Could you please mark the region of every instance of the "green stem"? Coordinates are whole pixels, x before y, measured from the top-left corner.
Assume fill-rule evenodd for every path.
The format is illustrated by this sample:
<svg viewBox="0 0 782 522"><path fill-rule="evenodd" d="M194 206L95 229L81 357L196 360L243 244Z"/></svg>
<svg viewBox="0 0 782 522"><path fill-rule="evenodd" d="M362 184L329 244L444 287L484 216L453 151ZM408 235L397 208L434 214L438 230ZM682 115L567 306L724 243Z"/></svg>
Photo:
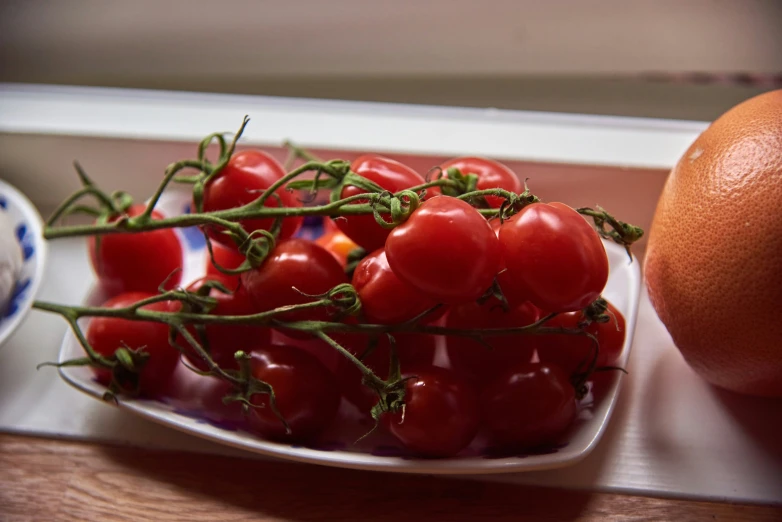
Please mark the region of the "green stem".
<svg viewBox="0 0 782 522"><path fill-rule="evenodd" d="M352 362L361 372L365 378L371 382L373 388L379 389L383 387L385 383L370 369L358 358L349 351L343 347L332 338L322 331L318 331L316 336L338 351L342 355Z"/></svg>
<svg viewBox="0 0 782 522"><path fill-rule="evenodd" d="M190 332L185 328L179 325L172 325L177 331L187 342L190 346L207 365L210 371L215 375L235 385L239 385L243 382L238 378L229 374L219 367Z"/></svg>
<svg viewBox="0 0 782 522"><path fill-rule="evenodd" d="M146 207L143 213L139 215L136 219L141 222L145 222L151 220L151 216L153 211L164 191L177 174L182 170L186 168L195 168L203 172L207 172L209 168L204 161L190 160L183 160L169 166L166 170L162 181L157 188Z"/></svg>

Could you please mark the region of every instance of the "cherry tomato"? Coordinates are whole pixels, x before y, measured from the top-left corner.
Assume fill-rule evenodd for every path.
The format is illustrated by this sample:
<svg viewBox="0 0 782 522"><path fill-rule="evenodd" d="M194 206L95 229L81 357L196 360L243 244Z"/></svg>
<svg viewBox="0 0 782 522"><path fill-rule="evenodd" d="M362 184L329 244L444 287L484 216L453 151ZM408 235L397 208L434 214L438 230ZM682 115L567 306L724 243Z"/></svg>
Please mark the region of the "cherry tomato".
<svg viewBox="0 0 782 522"><path fill-rule="evenodd" d="M567 375L571 376L579 371L587 370L594 355L594 344L588 337L571 335L540 335L537 340L538 354L541 362L557 365L564 370ZM597 338L599 345L596 367L609 366L615 363L619 357L624 344L625 336L625 320L622 314L609 302L608 309L609 321L604 323L592 322L583 329ZM585 318L582 311L560 314L547 321L543 326L578 329Z"/></svg>
<svg viewBox="0 0 782 522"><path fill-rule="evenodd" d="M424 178L409 167L391 159L376 155L364 155L354 160L350 166L352 171L376 183L384 189L393 193L425 183ZM383 247L389 232L377 223L372 214L364 215L346 216L335 221L338 228L354 242L368 251L373 251ZM341 198L345 198L367 192L355 186L347 186L342 189Z"/></svg>
<svg viewBox="0 0 782 522"><path fill-rule="evenodd" d="M348 282L347 277L339 263L331 254L322 247L310 241L296 238L279 243L260 266L241 275L242 284L251 298L256 312L262 312L283 306L307 303L316 300L303 294L314 295L324 294L337 285ZM278 316L280 321L327 320L331 317L327 307L316 308L285 313ZM293 330L287 330L285 334L298 337L303 335Z"/></svg>
<svg viewBox="0 0 782 522"><path fill-rule="evenodd" d="M436 338L430 335L414 334L394 334L396 350L402 372L409 371L415 368L424 368L433 365L436 349ZM362 383L362 374L355 364L342 355L336 373L344 397L365 415L369 415L371 409L378 401L378 395ZM367 366L379 377L384 380L388 378L390 366L390 341L386 335L380 335L378 339L378 344L372 352L361 360ZM337 341L357 357L361 357L369 346L369 337L364 335L346 334L342 335L332 334Z"/></svg>
<svg viewBox="0 0 782 522"><path fill-rule="evenodd" d="M293 347L283 346L264 346L252 350L252 373L254 377L269 384L274 391L278 410L290 427L292 433L286 434L283 423L276 417L270 405L269 394L254 394L250 400L256 407L251 408L248 423L253 430L270 439L293 441L307 441L315 438L328 428L335 416L340 402L340 396L337 385L332 374L316 359L307 353Z"/></svg>
<svg viewBox="0 0 782 522"><path fill-rule="evenodd" d="M528 299L541 309L553 312L564 312L582 309L597 298L607 282L609 266L605 249L597 233L579 213L562 203L535 203L524 208L501 225L499 235L503 258L507 269L504 278L501 282L503 293L510 302L516 302L520 299Z"/></svg>
<svg viewBox="0 0 782 522"><path fill-rule="evenodd" d="M215 240L212 244L212 252L215 260L222 268L229 269L234 269L239 267L245 260L245 256L241 254L234 248L225 246ZM206 261L206 276L218 274L222 277L232 281L232 288L239 283L239 275L228 275L221 272L216 268L211 258L207 254Z"/></svg>
<svg viewBox="0 0 782 522"><path fill-rule="evenodd" d="M352 283L358 293L362 306L362 310L368 322L382 324L394 324L411 320L437 304L435 301L423 295L413 287L399 279L389 266L384 249L380 249L366 257L358 264L354 272Z"/></svg>
<svg viewBox="0 0 782 522"><path fill-rule="evenodd" d="M535 338L529 335L504 335L502 336L485 336L484 341L491 349L477 341L468 337L452 336L447 337L447 352L451 367L455 371L467 377L480 388L507 368L515 364L530 362L535 349ZM539 319L539 311L530 303L514 306L505 311L498 299L492 298L482 304L471 302L451 308L446 319L446 327L455 329L504 328L525 326L533 323Z"/></svg>
<svg viewBox="0 0 782 522"><path fill-rule="evenodd" d="M292 346L306 352L315 357L332 373L336 373L339 365L344 356L337 351L331 346L318 338L310 336L306 337L302 336L296 337L292 337L283 331L273 330L271 343L275 345Z"/></svg>
<svg viewBox="0 0 782 522"><path fill-rule="evenodd" d="M223 368L230 369L239 369L234 357L235 352L239 350L248 351L251 347L268 343L270 338L270 329L248 325L218 324L206 324L204 330L206 343L201 339L197 330L194 326L187 327L191 334L208 350L213 361ZM221 274L213 274L199 279L188 286L187 290L194 293L198 291L209 281L218 282L232 293L228 294L214 288L210 290L208 296L216 300L218 304L208 313L212 315L248 315L255 312L253 304L242 286L232 281L232 277ZM183 337L177 336L177 343L185 349L185 354L191 364L202 370L208 370L207 365Z"/></svg>
<svg viewBox="0 0 782 522"><path fill-rule="evenodd" d="M259 150L245 150L234 154L224 168L206 184L203 199L203 210L207 212L229 209L245 205L255 200L268 188L286 174L284 169L271 155ZM282 187L275 191L275 196L269 197L263 204L267 207L300 207L301 205L294 194ZM303 219L299 217L291 217L283 220L278 240L284 240L291 237L298 231ZM257 230L271 230L275 220L271 218L247 220L239 221L247 233ZM235 247L233 241L219 228L209 226L207 232L211 238L228 246Z"/></svg>
<svg viewBox="0 0 782 522"><path fill-rule="evenodd" d="M430 457L450 457L456 455L469 445L477 433L479 426L478 394L468 382L452 372L442 368L430 367L415 371L414 377L406 381L405 388L404 410L383 415L384 424L393 435L408 449L420 455Z"/></svg>
<svg viewBox="0 0 782 522"><path fill-rule="evenodd" d="M180 352L170 345L168 340L169 328L166 324L149 321L138 321L109 317L94 317L89 321L86 333L87 342L99 354L106 357L112 356L117 349L126 347L134 350L143 349L149 356L139 373L139 389L142 394L154 396L162 392L168 384L168 381L176 366L180 356ZM127 292L114 297L102 304L103 308L118 308L127 307L156 294L141 292ZM141 309L162 312L174 311L176 304L169 302L158 302L143 307ZM104 369L92 368L100 382L108 386L111 379L111 371Z"/></svg>
<svg viewBox="0 0 782 522"><path fill-rule="evenodd" d="M315 243L323 247L333 255L340 263L344 268L347 263L347 258L351 251L359 247L351 239L338 229L333 220L329 219L324 219L324 234L315 240Z"/></svg>
<svg viewBox="0 0 782 522"><path fill-rule="evenodd" d="M501 260L499 241L486 219L474 208L462 200L445 196L438 196L424 202L403 224L393 229L387 240L385 249L389 265L400 279L440 303L457 304L475 300L486 292L500 268Z"/></svg>
<svg viewBox="0 0 782 522"><path fill-rule="evenodd" d="M483 424L487 430L491 444L495 449L512 450L524 450L555 443L557 439L574 421L576 414L575 392L564 372L557 367L536 363L527 363L510 368L490 383L483 391L480 397L480 408Z"/></svg>
<svg viewBox="0 0 782 522"><path fill-rule="evenodd" d="M181 271L183 264L182 248L175 232L171 229L161 229L139 233L123 233L102 235L97 242L95 236L89 236L88 243L91 263L102 288L111 295L132 291L145 292L157 292L159 286L165 281L166 290L177 286L181 279ZM143 213L146 206L133 204L125 213L128 217L135 217ZM152 219L162 219L162 215L156 211L152 211ZM116 221L118 216L109 221Z"/></svg>
<svg viewBox="0 0 782 522"><path fill-rule="evenodd" d="M478 175L477 190L483 190L495 188L501 188L519 194L523 189L522 183L518 176L506 166L493 160L479 157L460 157L448 161L440 165L443 171L453 167L459 169L463 175L473 174ZM485 200L491 207L499 208L506 199L494 196L486 196Z"/></svg>
<svg viewBox="0 0 782 522"><path fill-rule="evenodd" d="M218 377L199 375L180 362L172 374L169 385L165 391L166 402L179 410L194 413L203 418L214 423L228 423L234 426L244 424L245 419L240 402L223 403L223 398L234 392L234 387L228 382Z"/></svg>

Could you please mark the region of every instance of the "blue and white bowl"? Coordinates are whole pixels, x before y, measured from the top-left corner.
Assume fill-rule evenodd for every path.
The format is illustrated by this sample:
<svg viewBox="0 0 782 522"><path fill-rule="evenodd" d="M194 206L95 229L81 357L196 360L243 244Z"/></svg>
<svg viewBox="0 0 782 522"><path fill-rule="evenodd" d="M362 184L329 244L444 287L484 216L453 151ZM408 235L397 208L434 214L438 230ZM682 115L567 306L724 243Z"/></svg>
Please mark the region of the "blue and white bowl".
<svg viewBox="0 0 782 522"><path fill-rule="evenodd" d="M23 254L23 262L22 269L17 279L12 297L10 302L0 318L0 347L20 324L28 312L43 280L46 258L46 243L43 237L43 222L38 212L28 198L8 183L0 180L0 211L4 212L11 221L16 239L19 243Z"/></svg>

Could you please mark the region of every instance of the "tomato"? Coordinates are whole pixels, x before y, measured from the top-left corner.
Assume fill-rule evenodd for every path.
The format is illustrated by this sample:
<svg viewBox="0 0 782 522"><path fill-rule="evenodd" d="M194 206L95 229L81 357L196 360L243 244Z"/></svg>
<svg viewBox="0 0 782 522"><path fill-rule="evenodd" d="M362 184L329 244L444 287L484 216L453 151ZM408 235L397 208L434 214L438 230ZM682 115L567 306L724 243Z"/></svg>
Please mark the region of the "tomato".
<svg viewBox="0 0 782 522"><path fill-rule="evenodd" d="M430 335L416 334L394 334L396 350L402 372L433 365L436 349L436 338ZM378 395L362 383L363 375L353 362L342 356L337 370L337 376L343 396L351 403L357 407L362 414L369 415L371 409L378 401ZM376 348L361 361L379 377L385 380L389 377L390 361L390 341L386 335L379 335ZM369 345L369 337L364 335L344 334L332 334L334 339L356 356L361 357Z"/></svg>
<svg viewBox="0 0 782 522"><path fill-rule="evenodd" d="M431 367L415 371L414 377L405 382L405 408L395 413L387 413L383 415L384 426L408 449L419 455L430 457L450 457L456 455L469 445L477 433L479 426L478 394L468 382L452 372L442 368Z"/></svg>
<svg viewBox="0 0 782 522"><path fill-rule="evenodd" d="M483 391L480 397L480 408L483 424L488 434L491 446L495 449L510 450L524 450L555 443L575 419L576 413L575 391L569 382L566 374L558 367L537 363L527 363L510 368L490 383Z"/></svg>
<svg viewBox="0 0 782 522"><path fill-rule="evenodd" d="M562 203L534 203L524 208L501 225L499 235L503 258L507 270L501 284L505 283L502 289L509 302L517 302L522 299L528 299L541 309L551 312L564 312L582 309L598 298L607 281L609 268L607 256L601 240L597 233L582 216L570 207Z"/></svg>
<svg viewBox="0 0 782 522"><path fill-rule="evenodd" d="M183 258L181 245L173 229L161 229L147 232L107 234L101 236L98 242L94 235L88 238L88 248L92 266L104 291L111 295L132 291L145 292L157 292L159 286L165 281L167 290L175 287L180 283ZM134 204L124 213L130 217L136 217L144 212L146 206ZM156 211L152 211L152 219L162 219L162 215ZM116 221L119 217L115 217L109 221Z"/></svg>
<svg viewBox="0 0 782 522"><path fill-rule="evenodd" d="M333 255L340 263L344 268L347 263L347 258L351 251L359 246L341 231L337 227L332 219L324 219L324 234L316 239L315 243L323 247Z"/></svg>
<svg viewBox="0 0 782 522"><path fill-rule="evenodd" d="M228 423L234 426L244 424L245 418L240 402L223 403L223 398L227 395L235 393L233 385L219 377L199 375L188 368L181 362L176 367L165 392L166 403L180 411L186 412L215 423Z"/></svg>
<svg viewBox="0 0 782 522"><path fill-rule="evenodd" d="M260 344L268 344L270 337L270 329L265 327L259 327L248 325L216 324L206 324L204 330L206 344L194 326L188 326L190 333L208 350L213 361L223 368L228 369L239 369L234 357L235 352L239 350L247 351L253 346ZM208 313L212 315L248 315L254 313L254 307L243 287L232 281L232 277L221 274L213 274L199 279L188 286L187 290L194 293L198 291L209 281L219 282L232 293L227 294L218 289L212 288L208 295L217 301L216 306ZM192 348L183 337L177 336L177 343L185 349L185 354L191 364L202 370L207 370L208 366Z"/></svg>
<svg viewBox="0 0 782 522"><path fill-rule="evenodd" d="M537 335L538 352L541 362L558 365L570 376L588 369L594 354L594 344L588 337L571 335ZM597 338L599 345L596 367L610 366L616 362L624 345L625 335L625 320L622 314L609 302L608 309L609 321L604 323L592 322L583 329ZM543 326L577 329L585 319L583 311L560 314L547 321Z"/></svg>
<svg viewBox="0 0 782 522"><path fill-rule="evenodd" d="M444 172L451 168L458 168L463 175L474 174L478 177L476 189L481 190L500 188L515 193L520 193L523 189L523 184L517 175L505 165L490 159L475 157L461 157L447 161L440 166ZM485 200L491 207L499 208L505 200L505 198L493 196L486 196Z"/></svg>
<svg viewBox="0 0 782 522"><path fill-rule="evenodd" d="M269 394L254 394L250 400L256 407L251 408L248 422L251 429L270 439L293 441L306 441L315 438L327 428L335 417L340 401L340 394L333 376L319 361L310 355L293 347L283 346L266 346L253 349L251 364L253 376L269 384L274 391L278 410L290 427L292 433L286 434L283 423L276 416L269 405Z"/></svg>
<svg viewBox="0 0 782 522"><path fill-rule="evenodd" d="M239 267L245 260L245 256L241 254L233 248L225 246L215 240L212 244L212 251L214 259L223 269L234 269ZM218 270L207 252L206 263L206 276L218 274L222 277L232 281L232 287L239 283L239 275L228 275Z"/></svg>
<svg viewBox="0 0 782 522"><path fill-rule="evenodd" d="M525 363L530 361L534 352L536 340L533 335L517 335L485 336L484 341L491 349L470 337L447 336L447 352L451 368L455 371L467 377L480 388L508 367L518 363ZM486 329L525 326L533 323L539 319L539 311L530 303L514 306L505 311L498 299L492 298L481 304L471 302L451 308L446 319L446 327L457 329Z"/></svg>
<svg viewBox="0 0 782 522"><path fill-rule="evenodd" d="M279 243L260 266L241 275L242 284L251 298L256 312L268 311L282 306L300 304L311 302L316 299L302 294L315 295L324 294L337 285L349 282L339 262L322 247L310 241L296 238ZM281 314L277 318L282 321L327 320L331 317L327 306ZM288 329L286 335L298 336L307 335Z"/></svg>
<svg viewBox="0 0 782 522"><path fill-rule="evenodd" d="M486 292L500 268L501 259L499 241L486 219L474 208L464 201L446 196L438 196L424 202L405 222L392 230L387 240L385 250L389 265L400 279L440 303L457 304L475 300Z"/></svg>
<svg viewBox="0 0 782 522"><path fill-rule="evenodd" d="M242 206L255 200L268 188L286 174L284 169L271 155L259 150L245 150L234 154L224 168L205 185L203 199L203 211L208 212L229 209ZM279 199L271 195L263 204L267 207L300 207L301 204L293 193L282 187L274 192ZM284 240L293 236L300 228L303 218L299 217L291 217L283 220L278 240ZM271 230L275 220L271 218L243 220L239 222L248 233L258 230ZM209 226L206 230L210 238L229 246L235 247L234 242L218 227Z"/></svg>
<svg viewBox="0 0 782 522"><path fill-rule="evenodd" d="M413 319L437 304L435 301L423 295L413 287L399 279L389 266L385 251L380 249L366 257L357 265L352 280L352 284L357 291L362 305L362 311L368 322L380 324L392 324L404 322Z"/></svg>
<svg viewBox="0 0 782 522"><path fill-rule="evenodd" d="M305 337L301 335L297 337L289 335L282 331L277 330L273 330L271 343L275 345L292 346L306 352L315 357L331 372L336 373L338 367L344 356L337 351L325 342L318 338L310 336Z"/></svg>
<svg viewBox="0 0 782 522"><path fill-rule="evenodd" d="M139 372L139 389L142 394L156 396L166 387L180 357L180 352L170 345L168 340L169 328L166 324L149 321L138 321L109 317L94 317L89 320L86 332L87 342L97 353L105 357L113 356L117 349L125 347L135 350L143 349L149 356ZM131 305L156 294L141 292L129 292L113 297L101 305L105 308L121 308ZM162 312L174 311L176 304L169 302L159 302L142 307L141 309ZM97 378L102 384L108 385L111 380L111 371L101 368L93 368Z"/></svg>
<svg viewBox="0 0 782 522"><path fill-rule="evenodd" d="M394 160L376 155L364 155L354 160L351 165L351 171L360 175L374 182L384 189L393 193L425 183L424 178L412 169ZM335 220L337 227L354 242L368 251L373 251L383 247L389 231L378 224L372 214L347 216ZM345 198L367 192L355 186L347 186L342 189L341 198ZM367 201L356 201L360 203Z"/></svg>

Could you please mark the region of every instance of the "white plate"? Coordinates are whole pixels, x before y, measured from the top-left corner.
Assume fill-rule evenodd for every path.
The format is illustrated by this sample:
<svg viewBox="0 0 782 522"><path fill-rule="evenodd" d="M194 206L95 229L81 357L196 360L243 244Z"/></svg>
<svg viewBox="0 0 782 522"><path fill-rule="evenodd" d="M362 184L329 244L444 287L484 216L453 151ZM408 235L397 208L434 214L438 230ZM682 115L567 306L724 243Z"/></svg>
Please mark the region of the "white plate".
<svg viewBox="0 0 782 522"><path fill-rule="evenodd" d="M581 403L578 419L561 443L543 452L500 457L481 454L480 437L458 457L445 459L421 459L408 456L391 438L383 434L374 434L357 445L352 444L367 427L350 418L351 408L344 403L340 414L347 424L336 424L315 446L309 447L266 441L235 426L211 423L191 411L183 411L173 404L149 400L125 399L119 401L119 408L161 424L226 445L263 455L296 461L340 467L410 473L445 474L478 474L529 471L561 467L577 463L593 450L605 429L615 404L623 377L621 373L615 372L608 385L599 397L588 396ZM603 295L619 309L626 319L627 334L618 366L626 366L636 321L641 278L638 260L630 261L624 249L612 243L605 242L610 264L609 280ZM201 276L205 258L203 238L197 229L185 229L180 236L186 252L186 259L183 275L183 285ZM91 370L81 367L64 367L59 370L64 380L74 387L100 400L106 389L94 380ZM82 349L70 331L65 336L59 355L60 362L83 356ZM182 212L188 200L177 193L163 195L160 209L167 214ZM94 291L88 299L91 304L100 303L101 296Z"/></svg>
<svg viewBox="0 0 782 522"><path fill-rule="evenodd" d="M8 183L0 180L0 206L10 219L17 240L22 248L23 256L23 263L22 270L17 280L12 298L4 314L0 315L0 347L20 324L29 311L43 279L46 258L47 246L43 236L43 223L39 214L28 198Z"/></svg>

